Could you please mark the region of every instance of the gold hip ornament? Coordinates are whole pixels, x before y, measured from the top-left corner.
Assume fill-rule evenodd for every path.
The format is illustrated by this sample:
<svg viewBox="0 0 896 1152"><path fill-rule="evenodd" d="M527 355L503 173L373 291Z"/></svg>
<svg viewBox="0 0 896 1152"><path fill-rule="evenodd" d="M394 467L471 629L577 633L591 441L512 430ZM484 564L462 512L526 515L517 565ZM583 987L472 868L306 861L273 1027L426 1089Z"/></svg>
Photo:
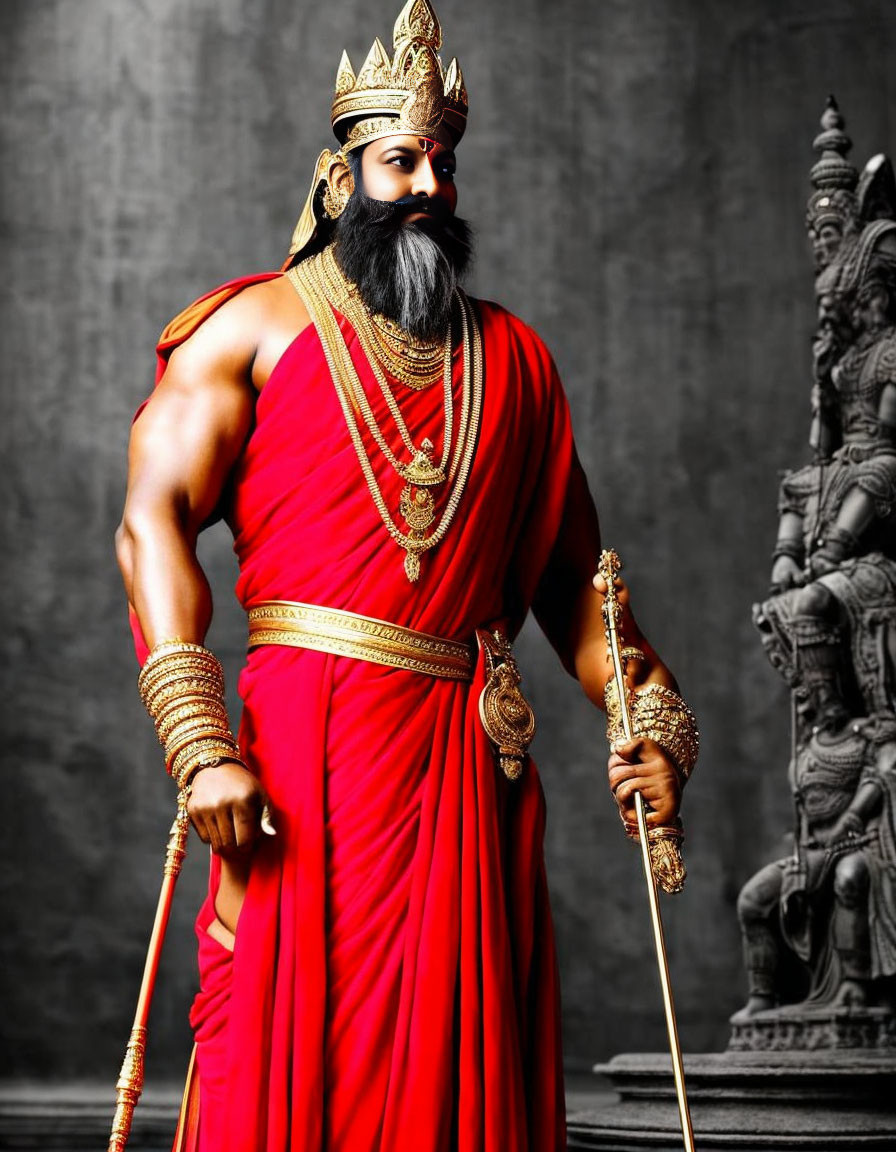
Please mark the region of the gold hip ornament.
<svg viewBox="0 0 896 1152"><path fill-rule="evenodd" d="M505 776L510 780L519 780L536 728L535 715L521 689L521 677L512 652L510 641L500 631L488 632L480 629L477 633L477 639L486 659L489 676L479 700L479 714L485 731L492 743Z"/></svg>

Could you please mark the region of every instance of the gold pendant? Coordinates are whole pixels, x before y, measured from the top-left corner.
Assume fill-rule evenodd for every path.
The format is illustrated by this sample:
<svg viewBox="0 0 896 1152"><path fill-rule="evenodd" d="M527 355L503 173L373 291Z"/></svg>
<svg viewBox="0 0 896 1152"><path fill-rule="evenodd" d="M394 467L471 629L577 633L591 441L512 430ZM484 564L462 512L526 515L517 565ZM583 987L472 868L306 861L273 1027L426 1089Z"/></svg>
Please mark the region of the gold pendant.
<svg viewBox="0 0 896 1152"><path fill-rule="evenodd" d="M404 569L407 577L410 582L414 583L418 580L420 573L420 562L418 553L409 549L406 553L404 564Z"/></svg>
<svg viewBox="0 0 896 1152"><path fill-rule="evenodd" d="M409 484L430 487L443 483L446 479L444 471L433 462L434 447L430 439L424 439L412 462L402 470L401 475Z"/></svg>
<svg viewBox="0 0 896 1152"><path fill-rule="evenodd" d="M412 537L417 536L422 537L435 519L435 508L433 496L426 488L413 487L410 483L403 489L400 500L400 512L407 523Z"/></svg>
<svg viewBox="0 0 896 1152"><path fill-rule="evenodd" d="M416 582L420 573L419 553L413 546L416 542L424 540L426 531L435 519L434 498L427 488L417 488L407 485L401 494L400 511L408 525L409 546L406 551L404 566L407 577L412 582Z"/></svg>
<svg viewBox="0 0 896 1152"><path fill-rule="evenodd" d="M401 472L407 483L400 496L400 512L407 524L409 542L404 563L405 572L410 582L416 582L420 574L420 553L413 545L423 541L427 530L435 519L435 500L430 488L445 481L444 473L434 465L432 458L434 447L430 440L424 439L411 464Z"/></svg>

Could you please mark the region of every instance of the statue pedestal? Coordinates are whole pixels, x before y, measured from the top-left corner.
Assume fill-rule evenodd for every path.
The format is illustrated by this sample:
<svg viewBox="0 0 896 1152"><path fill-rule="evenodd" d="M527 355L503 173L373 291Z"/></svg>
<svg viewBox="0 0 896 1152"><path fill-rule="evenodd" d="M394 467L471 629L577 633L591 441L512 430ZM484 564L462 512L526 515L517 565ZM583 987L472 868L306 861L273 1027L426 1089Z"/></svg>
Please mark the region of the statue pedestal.
<svg viewBox="0 0 896 1152"><path fill-rule="evenodd" d="M744 1152L791 1152L796 1149L822 1152L896 1149L896 1048L874 1051L828 1049L807 1051L756 1051L684 1056L685 1076L697 1152L709 1149ZM637 1149L679 1152L683 1148L670 1057L660 1054L624 1054L594 1069L608 1080L619 1097L615 1104L570 1113L569 1120L569 1149L602 1149L606 1152L632 1152Z"/></svg>
<svg viewBox="0 0 896 1152"><path fill-rule="evenodd" d="M744 1020L732 1019L732 1030L728 1052L793 1052L856 1049L869 1053L884 1051L896 1052L896 1018L890 1010L882 1008L847 1009L829 1007L809 1010L801 1005L791 1009L783 1008L758 1013Z"/></svg>

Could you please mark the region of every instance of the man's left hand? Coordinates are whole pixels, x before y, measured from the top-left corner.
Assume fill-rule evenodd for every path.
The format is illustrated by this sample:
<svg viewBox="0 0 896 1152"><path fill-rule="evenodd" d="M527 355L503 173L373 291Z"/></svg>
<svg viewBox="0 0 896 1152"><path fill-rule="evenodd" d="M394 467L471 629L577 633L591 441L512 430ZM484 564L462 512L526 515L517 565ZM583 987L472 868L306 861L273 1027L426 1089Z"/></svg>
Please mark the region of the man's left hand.
<svg viewBox="0 0 896 1152"><path fill-rule="evenodd" d="M610 788L625 820L630 823L636 822L634 795L639 791L650 810L646 816L648 827L673 825L677 817L681 800L681 782L677 768L666 752L655 741L645 738L637 738L631 741L616 742L608 761L608 773Z"/></svg>

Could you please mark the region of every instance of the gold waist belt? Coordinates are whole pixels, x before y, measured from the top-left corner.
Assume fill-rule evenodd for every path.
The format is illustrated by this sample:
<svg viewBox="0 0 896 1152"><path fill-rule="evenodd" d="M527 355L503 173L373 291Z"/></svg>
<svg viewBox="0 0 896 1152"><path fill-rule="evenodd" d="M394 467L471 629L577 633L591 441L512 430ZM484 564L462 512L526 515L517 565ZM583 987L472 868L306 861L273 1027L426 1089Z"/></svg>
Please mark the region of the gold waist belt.
<svg viewBox="0 0 896 1152"><path fill-rule="evenodd" d="M356 658L387 666L403 668L433 676L462 681L472 681L474 663L471 647L464 643L441 638L381 620L341 610L288 601L270 601L260 603L249 610L249 648L267 644L285 645Z"/></svg>

